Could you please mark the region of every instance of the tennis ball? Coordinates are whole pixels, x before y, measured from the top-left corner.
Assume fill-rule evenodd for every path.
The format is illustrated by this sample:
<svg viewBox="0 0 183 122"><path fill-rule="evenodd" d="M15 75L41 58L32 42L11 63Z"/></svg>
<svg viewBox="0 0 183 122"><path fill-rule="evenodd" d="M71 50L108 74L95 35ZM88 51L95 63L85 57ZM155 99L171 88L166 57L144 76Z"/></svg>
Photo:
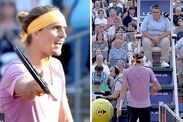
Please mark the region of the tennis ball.
<svg viewBox="0 0 183 122"><path fill-rule="evenodd" d="M105 99L100 98L95 100L92 102L92 122L109 122L113 115L113 107L111 103L107 100Z"/></svg>

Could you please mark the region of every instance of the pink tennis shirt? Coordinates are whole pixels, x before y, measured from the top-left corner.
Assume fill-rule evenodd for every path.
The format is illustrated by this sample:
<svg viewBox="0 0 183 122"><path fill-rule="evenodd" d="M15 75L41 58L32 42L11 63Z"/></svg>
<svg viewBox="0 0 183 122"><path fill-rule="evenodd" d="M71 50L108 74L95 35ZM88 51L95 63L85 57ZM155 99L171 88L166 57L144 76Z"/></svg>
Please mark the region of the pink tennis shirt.
<svg viewBox="0 0 183 122"><path fill-rule="evenodd" d="M150 93L149 89L150 83L154 82L158 82L158 81L155 76L153 72L150 68L147 68L143 66L139 65L135 65L131 67L125 70L124 70L123 74L122 81L127 81L128 86L129 88L129 92L130 92L128 97L128 106L136 108L144 108L149 107L151 106L150 97Z"/></svg>
<svg viewBox="0 0 183 122"><path fill-rule="evenodd" d="M35 100L30 100L32 101L25 100L20 97L15 97L13 96L15 84L17 80L23 79L23 78L27 80L33 80L33 78L31 75L19 59L15 60L8 65L6 70L3 76L2 80L0 84L0 112L5 113L5 121L8 122L58 122L59 118L59 110L63 108L59 107L61 106L62 102L68 102L67 100L65 86L65 77L62 65L61 65L60 61L52 57L49 63L49 67L51 72L53 82L54 83L49 85L50 89L52 92L55 97L56 95L57 101L53 101L47 94L43 94L45 95L38 97L37 96Z"/></svg>

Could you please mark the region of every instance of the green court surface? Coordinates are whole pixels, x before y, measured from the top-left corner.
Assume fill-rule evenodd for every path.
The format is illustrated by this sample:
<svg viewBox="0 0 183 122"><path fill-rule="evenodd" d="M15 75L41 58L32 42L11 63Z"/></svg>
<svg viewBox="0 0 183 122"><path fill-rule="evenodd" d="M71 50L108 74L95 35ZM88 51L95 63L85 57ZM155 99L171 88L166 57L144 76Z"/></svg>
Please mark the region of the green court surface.
<svg viewBox="0 0 183 122"><path fill-rule="evenodd" d="M110 91L110 90L107 85L108 84L101 84L100 89L100 91ZM94 90L94 84L92 84L92 93Z"/></svg>

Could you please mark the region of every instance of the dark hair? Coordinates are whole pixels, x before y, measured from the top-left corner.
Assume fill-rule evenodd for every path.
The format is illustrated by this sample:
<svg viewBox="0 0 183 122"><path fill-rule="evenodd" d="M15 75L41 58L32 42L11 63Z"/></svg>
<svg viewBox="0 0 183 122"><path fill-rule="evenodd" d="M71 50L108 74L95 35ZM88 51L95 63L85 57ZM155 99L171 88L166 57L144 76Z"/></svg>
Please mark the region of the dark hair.
<svg viewBox="0 0 183 122"><path fill-rule="evenodd" d="M104 34L102 33L97 33L96 37L96 41L98 41L98 35L101 34L102 34L102 40L104 40ZM101 40L100 39L100 41L101 41Z"/></svg>
<svg viewBox="0 0 183 122"><path fill-rule="evenodd" d="M103 66L101 65L96 65L95 67L95 71L103 71Z"/></svg>
<svg viewBox="0 0 183 122"><path fill-rule="evenodd" d="M150 7L151 11L154 9L159 9L161 12L161 9L159 5L153 5Z"/></svg>
<svg viewBox="0 0 183 122"><path fill-rule="evenodd" d="M130 8L129 6L129 10L136 10L135 6L131 6Z"/></svg>
<svg viewBox="0 0 183 122"><path fill-rule="evenodd" d="M101 8L98 12L99 15L101 11L102 12L103 12L104 15L104 12Z"/></svg>
<svg viewBox="0 0 183 122"><path fill-rule="evenodd" d="M178 22L180 19L183 20L183 17L182 16L178 16L175 20L175 24L177 27L178 25L179 27Z"/></svg>
<svg viewBox="0 0 183 122"><path fill-rule="evenodd" d="M115 74L118 75L119 75L120 72L117 66L115 65L111 67L114 67L115 71Z"/></svg>
<svg viewBox="0 0 183 122"><path fill-rule="evenodd" d="M100 25L99 24L95 24L95 28L94 26L95 30L97 26L100 27Z"/></svg>
<svg viewBox="0 0 183 122"><path fill-rule="evenodd" d="M36 7L32 9L30 13L25 14L25 12L23 13L24 12L20 12L17 16L19 21L22 25L22 31L27 32L27 29L30 23L37 18L43 14L44 14L50 11L57 10L58 8L54 6L39 6L41 7ZM26 38L26 43L29 44L31 43L31 35L32 34L28 35L27 40Z"/></svg>

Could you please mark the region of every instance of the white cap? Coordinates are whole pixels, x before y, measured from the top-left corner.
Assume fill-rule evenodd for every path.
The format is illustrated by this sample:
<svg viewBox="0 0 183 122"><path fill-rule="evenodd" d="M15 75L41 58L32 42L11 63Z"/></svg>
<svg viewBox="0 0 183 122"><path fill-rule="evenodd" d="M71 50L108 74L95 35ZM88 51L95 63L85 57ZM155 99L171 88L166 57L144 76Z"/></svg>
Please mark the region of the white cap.
<svg viewBox="0 0 183 122"><path fill-rule="evenodd" d="M136 20L137 22L137 17L133 17L132 20Z"/></svg>

